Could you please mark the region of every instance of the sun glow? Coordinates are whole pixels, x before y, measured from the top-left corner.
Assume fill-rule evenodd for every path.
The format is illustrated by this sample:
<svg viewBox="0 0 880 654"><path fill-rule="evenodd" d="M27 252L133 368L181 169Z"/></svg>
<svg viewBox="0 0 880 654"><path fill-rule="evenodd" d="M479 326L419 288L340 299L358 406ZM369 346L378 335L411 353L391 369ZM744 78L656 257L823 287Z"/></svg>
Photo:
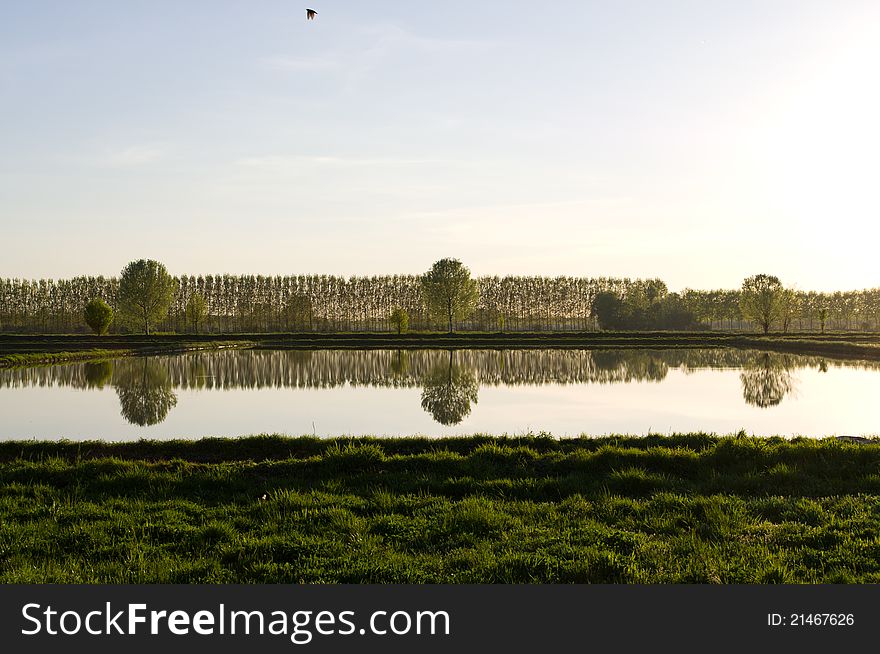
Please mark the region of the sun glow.
<svg viewBox="0 0 880 654"><path fill-rule="evenodd" d="M835 243L842 244L854 236L853 230L859 230L859 238L864 238L864 230L874 231L880 212L880 194L877 189L880 178L880 86L876 82L877 63L880 59L880 29L874 21L873 26L855 31L831 53L820 52L801 78L794 84L774 115L765 138L767 176L780 211L798 225L807 242L815 241L818 232L827 245L828 227L833 227Z"/></svg>

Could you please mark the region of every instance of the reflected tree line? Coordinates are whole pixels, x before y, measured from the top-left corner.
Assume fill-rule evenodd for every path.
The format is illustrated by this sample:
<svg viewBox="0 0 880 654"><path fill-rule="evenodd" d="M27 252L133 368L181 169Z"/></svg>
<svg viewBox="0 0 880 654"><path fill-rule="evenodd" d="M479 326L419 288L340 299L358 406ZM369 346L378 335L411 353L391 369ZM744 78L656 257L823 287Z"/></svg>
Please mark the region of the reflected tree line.
<svg viewBox="0 0 880 654"><path fill-rule="evenodd" d="M0 370L0 387L63 386L85 389L113 388L118 395L123 417L132 424L146 426L161 423L178 401L174 389L334 388L348 385L422 389L421 407L442 425L459 424L476 404L480 385L604 384L663 381L672 367L687 373L702 369L739 369L744 401L759 408L778 405L795 387L797 369L809 367L825 372L829 366L854 365L880 370L880 363L831 362L815 357L752 351L714 349L642 350L383 350L367 351L345 350L288 351L270 350L239 350L160 357L143 357L45 367Z"/></svg>

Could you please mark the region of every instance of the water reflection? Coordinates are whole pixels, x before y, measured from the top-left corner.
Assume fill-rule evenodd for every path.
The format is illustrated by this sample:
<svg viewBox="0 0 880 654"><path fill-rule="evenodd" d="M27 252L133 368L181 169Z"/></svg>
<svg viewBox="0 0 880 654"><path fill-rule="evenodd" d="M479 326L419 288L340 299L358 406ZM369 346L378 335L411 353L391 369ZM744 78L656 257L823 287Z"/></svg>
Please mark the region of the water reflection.
<svg viewBox="0 0 880 654"><path fill-rule="evenodd" d="M432 416L436 422L447 426L459 424L471 411L471 405L477 402L479 385L473 374L467 368L455 363L455 351L449 350L447 364L440 363L424 378L421 399L421 407Z"/></svg>
<svg viewBox="0 0 880 654"><path fill-rule="evenodd" d="M119 374L114 377L114 386L120 402L122 416L131 424L142 426L156 425L162 422L177 403L177 398L173 390L167 369L147 356L133 360L127 360L119 368Z"/></svg>
<svg viewBox="0 0 880 654"><path fill-rule="evenodd" d="M117 392L123 417L132 424L144 426L160 424L177 404L176 389L334 388L344 386L366 386L422 389L421 407L442 425L456 425L469 415L477 402L479 386L566 384L608 384L663 381L673 368L688 374L705 368L739 370L743 398L748 405L764 408L780 405L796 386L798 369L811 368L826 372L830 366L855 366L880 370L880 364L871 362L836 362L813 357L729 349L621 350L428 350L406 351L384 350L321 350L313 351L269 350L223 351L159 357L127 358L102 362L0 370L0 387L67 386L82 389L100 389L110 386Z"/></svg>
<svg viewBox="0 0 880 654"><path fill-rule="evenodd" d="M758 353L749 361L745 365L740 375L744 398L747 403L754 406L765 408L780 404L785 396L793 390L794 386L793 370L795 367L792 356L766 353ZM821 370L824 362L820 362L817 367Z"/></svg>
<svg viewBox="0 0 880 654"><path fill-rule="evenodd" d="M83 363L83 374L86 388L102 388L106 385L110 384L113 371L113 364L109 361L102 361L98 362Z"/></svg>

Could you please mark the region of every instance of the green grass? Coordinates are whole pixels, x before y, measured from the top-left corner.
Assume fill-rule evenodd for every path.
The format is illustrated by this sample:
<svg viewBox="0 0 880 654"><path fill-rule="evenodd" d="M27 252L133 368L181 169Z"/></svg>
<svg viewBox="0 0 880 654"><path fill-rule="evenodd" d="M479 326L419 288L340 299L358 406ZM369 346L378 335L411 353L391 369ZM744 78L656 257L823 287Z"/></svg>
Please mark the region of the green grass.
<svg viewBox="0 0 880 654"><path fill-rule="evenodd" d="M239 341L216 340L197 342L189 342L179 339L163 342L159 340L154 341L86 340L79 337L55 338L44 340L0 338L0 368L7 368L50 365L80 361L95 361L135 355L163 355L232 347L248 347L250 343Z"/></svg>
<svg viewBox="0 0 880 654"><path fill-rule="evenodd" d="M31 352L7 354L0 354L0 367L17 367L43 365L53 365L59 363L78 361L88 361L125 356L132 354L132 350L118 349L113 350L105 349L85 349L71 352L64 351L58 352Z"/></svg>
<svg viewBox="0 0 880 654"><path fill-rule="evenodd" d="M332 439L265 437L119 444L58 442L0 442L0 580L5 582L118 583L249 583L253 582L408 583L622 582L627 583L880 583L880 446L843 443L833 440L727 437L692 435L559 440L548 438Z"/></svg>

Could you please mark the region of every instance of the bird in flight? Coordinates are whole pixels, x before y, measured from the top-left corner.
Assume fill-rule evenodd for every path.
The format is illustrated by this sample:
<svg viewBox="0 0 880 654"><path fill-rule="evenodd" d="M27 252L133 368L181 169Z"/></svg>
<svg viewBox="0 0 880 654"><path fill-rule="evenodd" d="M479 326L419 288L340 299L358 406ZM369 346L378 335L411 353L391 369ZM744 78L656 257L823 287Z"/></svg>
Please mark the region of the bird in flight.
<svg viewBox="0 0 880 654"><path fill-rule="evenodd" d="M317 13L314 9L307 8L306 10L307 20L314 20L317 15Z"/></svg>

